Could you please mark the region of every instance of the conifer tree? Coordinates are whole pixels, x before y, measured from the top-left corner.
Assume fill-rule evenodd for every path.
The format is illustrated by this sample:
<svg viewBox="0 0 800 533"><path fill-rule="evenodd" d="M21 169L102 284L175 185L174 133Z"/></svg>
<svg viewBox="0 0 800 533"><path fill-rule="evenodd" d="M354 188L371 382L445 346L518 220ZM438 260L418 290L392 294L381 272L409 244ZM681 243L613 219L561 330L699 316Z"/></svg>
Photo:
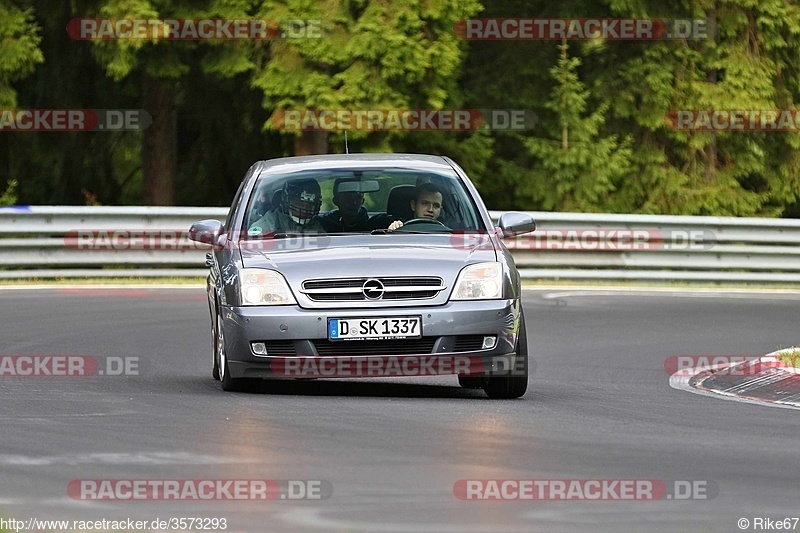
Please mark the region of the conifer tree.
<svg viewBox="0 0 800 533"><path fill-rule="evenodd" d="M628 139L620 140L617 135L602 136L602 130L608 105L604 103L590 110L589 91L579 78L577 70L581 63L580 58L568 56L568 45L565 41L559 46L560 54L558 62L549 72L556 82L546 106L555 117L550 137L533 137L524 142L536 160L535 167L522 185L521 189L546 210L585 211L605 211L608 207L609 197L613 194L619 182L629 174L631 151Z"/></svg>
<svg viewBox="0 0 800 533"><path fill-rule="evenodd" d="M44 58L39 46L41 39L38 33L38 28L33 20L31 8L24 10L3 1L0 5L0 109L14 108L17 104L16 92L11 83L31 74L37 64L43 62Z"/></svg>

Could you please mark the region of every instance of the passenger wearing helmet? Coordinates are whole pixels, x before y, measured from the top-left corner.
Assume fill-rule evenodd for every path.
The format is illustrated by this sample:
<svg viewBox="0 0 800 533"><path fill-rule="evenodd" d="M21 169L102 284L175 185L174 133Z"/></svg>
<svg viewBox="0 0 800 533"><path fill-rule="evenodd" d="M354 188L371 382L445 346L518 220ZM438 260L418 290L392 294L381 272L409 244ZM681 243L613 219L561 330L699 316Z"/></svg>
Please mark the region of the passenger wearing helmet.
<svg viewBox="0 0 800 533"><path fill-rule="evenodd" d="M313 179L301 179L303 180L288 181L283 185L281 202L278 208L268 212L250 226L248 233L251 237L272 233L326 233L318 219L318 215L321 205L321 189L317 181Z"/></svg>

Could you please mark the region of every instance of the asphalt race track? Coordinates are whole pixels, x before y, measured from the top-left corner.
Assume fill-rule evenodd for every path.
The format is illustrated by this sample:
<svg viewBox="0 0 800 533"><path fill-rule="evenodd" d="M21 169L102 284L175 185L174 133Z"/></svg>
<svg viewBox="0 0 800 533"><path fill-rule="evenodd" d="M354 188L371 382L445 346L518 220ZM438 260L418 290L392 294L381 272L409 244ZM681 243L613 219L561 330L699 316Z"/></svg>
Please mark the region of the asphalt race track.
<svg viewBox="0 0 800 533"><path fill-rule="evenodd" d="M136 289L68 290L0 290L0 355L86 355L104 363L105 375L63 377L0 375L0 516L5 519L144 520L197 517L226 518L227 531L477 532L560 531L740 531L738 519L748 518L752 532L755 518L783 519L800 516L798 500L800 416L797 411L705 397L670 388L663 361L672 354L762 354L798 343L800 294L751 294L584 291L561 289L525 291L524 305L535 368L522 400L490 401L481 390L459 389L455 376L365 380L263 382L248 393L224 393L210 375L211 334L203 289ZM712 499L640 501L594 500L497 501L461 500L453 492L458 480L631 480L702 481L716 493ZM83 480L313 480L328 488L322 500L91 500L72 490ZM120 376L119 361L137 363Z"/></svg>

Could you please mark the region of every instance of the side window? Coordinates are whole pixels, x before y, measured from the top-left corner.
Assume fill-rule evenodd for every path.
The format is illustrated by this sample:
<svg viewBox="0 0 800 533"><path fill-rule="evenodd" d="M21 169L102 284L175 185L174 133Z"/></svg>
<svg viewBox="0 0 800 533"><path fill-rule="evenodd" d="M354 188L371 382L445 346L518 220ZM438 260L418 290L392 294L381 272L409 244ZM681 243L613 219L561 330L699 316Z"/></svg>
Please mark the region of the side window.
<svg viewBox="0 0 800 533"><path fill-rule="evenodd" d="M256 183L248 203L247 208L244 227L248 228L270 211L280 206L282 189L276 189L264 180L264 183Z"/></svg>

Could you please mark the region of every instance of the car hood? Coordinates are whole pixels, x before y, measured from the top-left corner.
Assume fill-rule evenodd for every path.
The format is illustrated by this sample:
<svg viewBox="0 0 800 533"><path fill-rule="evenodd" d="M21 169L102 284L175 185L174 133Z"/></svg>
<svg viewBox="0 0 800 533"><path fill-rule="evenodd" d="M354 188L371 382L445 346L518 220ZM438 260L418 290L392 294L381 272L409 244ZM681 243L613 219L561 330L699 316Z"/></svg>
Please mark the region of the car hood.
<svg viewBox="0 0 800 533"><path fill-rule="evenodd" d="M331 307L330 303L311 302L300 293L302 281L313 279L346 278L373 278L403 276L434 276L442 278L446 289L434 300L425 302L432 305L446 302L459 273L464 266L474 263L497 260L496 252L490 240L483 238L478 246L471 243L465 244L465 240L447 235L394 234L390 235L368 235L322 236L288 239L281 243L281 239L241 243L240 248L244 268L267 268L277 270L284 275L302 307ZM404 305L399 301L388 302L370 302L370 306L385 304L395 306ZM336 302L334 306L341 307L343 302ZM419 300L408 305L420 305Z"/></svg>

